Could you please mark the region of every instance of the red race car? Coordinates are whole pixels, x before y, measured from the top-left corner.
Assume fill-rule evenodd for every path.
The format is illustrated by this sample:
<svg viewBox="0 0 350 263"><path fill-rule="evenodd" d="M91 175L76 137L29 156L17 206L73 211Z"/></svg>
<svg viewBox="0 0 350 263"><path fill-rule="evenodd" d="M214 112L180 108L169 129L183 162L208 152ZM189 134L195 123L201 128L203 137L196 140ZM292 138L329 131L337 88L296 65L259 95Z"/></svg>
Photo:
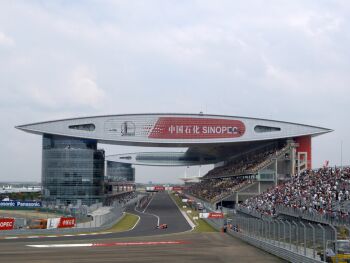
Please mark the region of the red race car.
<svg viewBox="0 0 350 263"><path fill-rule="evenodd" d="M155 227L158 229L164 229L168 228L168 225L166 224L161 224Z"/></svg>

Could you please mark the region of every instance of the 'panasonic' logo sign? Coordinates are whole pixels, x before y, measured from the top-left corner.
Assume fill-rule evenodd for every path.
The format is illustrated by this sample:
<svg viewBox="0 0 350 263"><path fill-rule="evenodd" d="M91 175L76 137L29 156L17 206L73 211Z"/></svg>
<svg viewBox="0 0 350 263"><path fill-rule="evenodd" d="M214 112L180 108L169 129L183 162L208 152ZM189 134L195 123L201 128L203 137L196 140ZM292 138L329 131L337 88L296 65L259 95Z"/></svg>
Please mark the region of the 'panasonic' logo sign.
<svg viewBox="0 0 350 263"><path fill-rule="evenodd" d="M35 208L40 207L42 206L41 202L37 201L19 201L15 200L17 201L0 201L0 207L22 207Z"/></svg>

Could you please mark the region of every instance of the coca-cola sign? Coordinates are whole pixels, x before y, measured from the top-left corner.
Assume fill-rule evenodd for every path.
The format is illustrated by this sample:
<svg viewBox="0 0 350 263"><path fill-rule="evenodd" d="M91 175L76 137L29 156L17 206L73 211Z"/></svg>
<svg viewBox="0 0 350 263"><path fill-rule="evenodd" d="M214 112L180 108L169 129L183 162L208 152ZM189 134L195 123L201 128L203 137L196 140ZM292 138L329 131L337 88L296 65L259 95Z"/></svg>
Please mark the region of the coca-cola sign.
<svg viewBox="0 0 350 263"><path fill-rule="evenodd" d="M76 222L76 218L72 217L61 217L60 220L58 227L59 228L71 228L75 226Z"/></svg>
<svg viewBox="0 0 350 263"><path fill-rule="evenodd" d="M148 138L161 139L211 139L230 138L234 138L241 137L245 132L245 126L243 122L238 120L219 119L209 118L195 118L173 117L160 117L150 133Z"/></svg>

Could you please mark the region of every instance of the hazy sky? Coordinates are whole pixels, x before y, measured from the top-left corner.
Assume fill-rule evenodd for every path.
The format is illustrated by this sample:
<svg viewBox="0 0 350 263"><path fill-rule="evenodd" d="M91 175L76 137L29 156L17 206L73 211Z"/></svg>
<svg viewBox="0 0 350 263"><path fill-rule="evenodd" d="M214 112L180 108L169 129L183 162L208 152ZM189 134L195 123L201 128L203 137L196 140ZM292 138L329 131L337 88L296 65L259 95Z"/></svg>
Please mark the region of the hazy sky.
<svg viewBox="0 0 350 263"><path fill-rule="evenodd" d="M108 114L164 112L224 114L267 118L315 125L335 129L333 133L318 137L313 140L313 165L318 166L328 159L331 165L340 164L340 144L343 140L343 163L350 164L349 106L350 92L350 1L297 0L255 1L189 1L149 1L24 1L2 0L0 4L0 125L1 129L0 144L0 180L41 180L41 137L14 129L15 125L61 118ZM184 169L137 168L137 181L175 182L184 173ZM138 151L129 147L103 146L109 154ZM189 173L193 175L198 174L198 168L193 168Z"/></svg>

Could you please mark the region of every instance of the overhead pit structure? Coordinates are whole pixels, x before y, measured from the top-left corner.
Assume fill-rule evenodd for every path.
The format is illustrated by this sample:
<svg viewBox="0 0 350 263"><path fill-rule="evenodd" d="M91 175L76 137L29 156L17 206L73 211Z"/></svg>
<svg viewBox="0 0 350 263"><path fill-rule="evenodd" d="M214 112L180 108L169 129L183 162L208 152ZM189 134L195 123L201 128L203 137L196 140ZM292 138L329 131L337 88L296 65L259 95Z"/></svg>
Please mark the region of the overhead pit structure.
<svg viewBox="0 0 350 263"><path fill-rule="evenodd" d="M171 148L180 147L187 148L186 152L147 152L117 155L109 158L114 161L138 165L179 166L199 165L223 163L241 154L261 148L271 143L292 140L296 143L292 163L293 170L311 168L311 137L331 132L330 129L294 123L262 119L233 116L195 114L127 114L76 118L43 122L17 126L18 129L43 136L43 199L59 201L62 195L67 196L62 202L66 204L75 203L79 200L83 203L89 204L99 201L97 197L103 190L103 185L101 171L104 169L99 162L104 156L104 152L97 150L97 143L120 145L152 147L167 147Z"/></svg>

